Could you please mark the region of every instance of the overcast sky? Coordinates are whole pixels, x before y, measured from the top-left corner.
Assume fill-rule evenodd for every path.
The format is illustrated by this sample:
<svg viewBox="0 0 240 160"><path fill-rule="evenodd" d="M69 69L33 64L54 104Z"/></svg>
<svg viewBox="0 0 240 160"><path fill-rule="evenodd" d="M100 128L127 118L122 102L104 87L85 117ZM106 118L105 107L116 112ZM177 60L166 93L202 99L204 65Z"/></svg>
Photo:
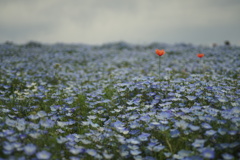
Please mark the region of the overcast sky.
<svg viewBox="0 0 240 160"><path fill-rule="evenodd" d="M105 43L123 41L138 44L148 44L152 42L160 42L172 44L177 43L186 43L210 45L211 43L223 44L225 40L229 40L233 44L240 45L240 0L0 0L0 44L9 41L20 44L32 41L37 41L43 43L58 43L56 42L71 43L101 44Z"/></svg>

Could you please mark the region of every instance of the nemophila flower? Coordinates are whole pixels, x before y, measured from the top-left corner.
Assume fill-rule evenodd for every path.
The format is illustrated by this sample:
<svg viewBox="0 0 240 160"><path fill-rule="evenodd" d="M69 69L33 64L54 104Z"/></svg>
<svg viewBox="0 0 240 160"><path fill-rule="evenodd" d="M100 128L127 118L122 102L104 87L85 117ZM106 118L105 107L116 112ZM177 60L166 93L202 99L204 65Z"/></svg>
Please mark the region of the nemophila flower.
<svg viewBox="0 0 240 160"><path fill-rule="evenodd" d="M189 124L190 123L185 122L187 121L181 120L180 121L176 121L175 124L177 127L183 129L183 130L187 128Z"/></svg>
<svg viewBox="0 0 240 160"><path fill-rule="evenodd" d="M79 140L84 144L91 144L92 142L90 140L84 139Z"/></svg>
<svg viewBox="0 0 240 160"><path fill-rule="evenodd" d="M187 157L192 154L192 151L187 150L183 150L183 149L179 151L178 152L178 153L173 155L173 158L178 159L185 159L183 158Z"/></svg>
<svg viewBox="0 0 240 160"><path fill-rule="evenodd" d="M41 127L42 126L46 128L50 128L54 126L55 122L49 119L43 119L45 120L40 120Z"/></svg>
<svg viewBox="0 0 240 160"><path fill-rule="evenodd" d="M198 57L200 58L204 57L204 53L198 53L197 56Z"/></svg>
<svg viewBox="0 0 240 160"><path fill-rule="evenodd" d="M180 134L179 130L175 129L171 129L170 132L171 137L174 138L178 137Z"/></svg>
<svg viewBox="0 0 240 160"><path fill-rule="evenodd" d="M240 142L234 142L229 144L229 148L234 148L240 145Z"/></svg>
<svg viewBox="0 0 240 160"><path fill-rule="evenodd" d="M36 139L37 138L41 135L39 132L33 131L29 133L29 136Z"/></svg>
<svg viewBox="0 0 240 160"><path fill-rule="evenodd" d="M164 152L164 154L167 158L171 156L173 154L169 152Z"/></svg>
<svg viewBox="0 0 240 160"><path fill-rule="evenodd" d="M194 96L185 96L189 99L188 100L192 101L196 99L198 97Z"/></svg>
<svg viewBox="0 0 240 160"><path fill-rule="evenodd" d="M114 155L115 154L111 154L106 151L103 152L103 157L106 159L112 159Z"/></svg>
<svg viewBox="0 0 240 160"><path fill-rule="evenodd" d="M223 155L222 153L222 158L225 160L230 160L234 159L234 156L228 153L224 153Z"/></svg>
<svg viewBox="0 0 240 160"><path fill-rule="evenodd" d="M26 144L28 145L24 146L24 153L27 155L33 155L36 151L37 147L33 144Z"/></svg>
<svg viewBox="0 0 240 160"><path fill-rule="evenodd" d="M236 135L238 132L235 130L230 130L232 131L228 131L228 134L232 135Z"/></svg>
<svg viewBox="0 0 240 160"><path fill-rule="evenodd" d="M166 147L161 144L160 145L154 146L153 149L154 152L158 152L164 149Z"/></svg>
<svg viewBox="0 0 240 160"><path fill-rule="evenodd" d="M43 160L50 159L51 155L52 154L48 152L44 150L45 151L41 151L36 154L37 158Z"/></svg>
<svg viewBox="0 0 240 160"><path fill-rule="evenodd" d="M15 148L13 143L5 142L4 141L3 146L4 151L5 151L10 154L11 153L14 151L14 147Z"/></svg>
<svg viewBox="0 0 240 160"><path fill-rule="evenodd" d="M134 129L140 127L140 124L136 121L130 122L130 125L129 125L131 129Z"/></svg>
<svg viewBox="0 0 240 160"><path fill-rule="evenodd" d="M231 144L227 143L222 143L218 145L223 149L229 148L229 145Z"/></svg>
<svg viewBox="0 0 240 160"><path fill-rule="evenodd" d="M72 154L77 155L80 153L82 153L86 150L82 147L71 147L69 150Z"/></svg>
<svg viewBox="0 0 240 160"><path fill-rule="evenodd" d="M41 118L42 117L44 117L48 114L44 111L40 111L36 114Z"/></svg>
<svg viewBox="0 0 240 160"><path fill-rule="evenodd" d="M121 150L123 151L120 151L120 155L123 157L125 157L129 155L129 151L125 150Z"/></svg>
<svg viewBox="0 0 240 160"><path fill-rule="evenodd" d="M141 141L147 141L149 136L151 135L148 133L146 133L142 132L141 135L138 136L138 139Z"/></svg>
<svg viewBox="0 0 240 160"><path fill-rule="evenodd" d="M78 157L71 156L70 158L69 156L70 160L82 160Z"/></svg>
<svg viewBox="0 0 240 160"><path fill-rule="evenodd" d="M200 148L204 147L204 143L207 141L204 139L195 139L195 140L192 144L192 146L196 148Z"/></svg>
<svg viewBox="0 0 240 160"><path fill-rule="evenodd" d="M32 115L32 114L28 116L29 119L34 120L38 119L40 117L36 114L37 115Z"/></svg>
<svg viewBox="0 0 240 160"><path fill-rule="evenodd" d="M138 114L134 114L130 116L129 119L130 120L134 120L138 118L140 116Z"/></svg>
<svg viewBox="0 0 240 160"><path fill-rule="evenodd" d="M196 131L200 129L200 128L201 127L197 126L191 124L188 126L192 131Z"/></svg>
<svg viewBox="0 0 240 160"><path fill-rule="evenodd" d="M203 148L202 150L201 148L201 153L204 158L213 159L215 158L215 154L214 149L210 148Z"/></svg>
<svg viewBox="0 0 240 160"><path fill-rule="evenodd" d="M213 127L207 123L203 123L201 124L204 129L211 129Z"/></svg>
<svg viewBox="0 0 240 160"><path fill-rule="evenodd" d="M139 118L140 120L145 122L149 122L151 118L147 115L144 115Z"/></svg>
<svg viewBox="0 0 240 160"><path fill-rule="evenodd" d="M69 140L65 137L61 137L61 135L58 139L57 137L57 143L61 144L67 142Z"/></svg>
<svg viewBox="0 0 240 160"><path fill-rule="evenodd" d="M208 136L212 136L217 133L215 132L217 131L212 130L209 130L205 132L205 135Z"/></svg>
<svg viewBox="0 0 240 160"><path fill-rule="evenodd" d="M229 131L225 128L218 128L218 132L220 135L224 135Z"/></svg>
<svg viewBox="0 0 240 160"><path fill-rule="evenodd" d="M130 150L131 155L135 156L141 154L141 151L137 150Z"/></svg>
<svg viewBox="0 0 240 160"><path fill-rule="evenodd" d="M98 156L96 155L98 154L96 150L92 149L87 149L86 152L88 154L91 156L96 157L94 156Z"/></svg>

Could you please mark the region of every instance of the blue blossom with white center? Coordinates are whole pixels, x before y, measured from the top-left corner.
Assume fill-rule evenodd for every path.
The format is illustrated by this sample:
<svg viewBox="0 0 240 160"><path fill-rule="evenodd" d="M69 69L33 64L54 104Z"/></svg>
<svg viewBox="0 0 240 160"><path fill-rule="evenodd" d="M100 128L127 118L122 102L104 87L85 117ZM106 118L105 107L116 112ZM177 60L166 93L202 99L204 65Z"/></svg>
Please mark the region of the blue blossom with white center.
<svg viewBox="0 0 240 160"><path fill-rule="evenodd" d="M141 141L147 141L149 136L151 135L148 133L143 133L145 132L141 133L142 134L138 136L138 139Z"/></svg>
<svg viewBox="0 0 240 160"><path fill-rule="evenodd" d="M39 118L40 117L36 114L37 115L29 115L28 118L32 120L35 120Z"/></svg>
<svg viewBox="0 0 240 160"><path fill-rule="evenodd" d="M141 151L137 150L130 150L131 155L135 156L141 154Z"/></svg>
<svg viewBox="0 0 240 160"><path fill-rule="evenodd" d="M213 159L215 158L215 153L213 149L211 148L202 148L204 149L200 149L202 150L201 153L204 158Z"/></svg>
<svg viewBox="0 0 240 160"><path fill-rule="evenodd" d="M34 154L36 152L37 148L34 144L28 144L24 146L24 153L29 156Z"/></svg>
<svg viewBox="0 0 240 160"><path fill-rule="evenodd" d="M45 120L40 120L41 127L42 126L46 128L52 128L54 126L55 122L49 119L43 119Z"/></svg>
<svg viewBox="0 0 240 160"><path fill-rule="evenodd" d="M136 145L141 143L138 139L134 138L130 138L130 139L125 140L129 143L134 144Z"/></svg>
<svg viewBox="0 0 240 160"><path fill-rule="evenodd" d="M212 136L216 134L216 131L212 130L207 130L205 133L206 136Z"/></svg>
<svg viewBox="0 0 240 160"><path fill-rule="evenodd" d="M234 156L228 153L224 153L223 155L222 153L222 158L225 160L230 160L234 159Z"/></svg>
<svg viewBox="0 0 240 160"><path fill-rule="evenodd" d="M171 129L173 130L170 130L170 134L172 138L175 138L180 136L180 134L179 130L175 129Z"/></svg>
<svg viewBox="0 0 240 160"><path fill-rule="evenodd" d="M175 122L175 125L179 128L183 129L184 131L188 126L189 124L185 121L184 120L180 120L180 121Z"/></svg>
<svg viewBox="0 0 240 160"><path fill-rule="evenodd" d="M51 155L52 154L44 150L43 151L37 152L36 156L37 156L38 159L44 159L42 160L50 159Z"/></svg>
<svg viewBox="0 0 240 160"><path fill-rule="evenodd" d="M144 115L139 118L141 121L148 122L150 121L150 117L148 115Z"/></svg>
<svg viewBox="0 0 240 160"><path fill-rule="evenodd" d="M196 148L200 148L204 147L204 143L207 141L204 139L195 139L195 140L192 144L192 146Z"/></svg>
<svg viewBox="0 0 240 160"><path fill-rule="evenodd" d="M3 148L6 153L7 154L11 154L14 150L14 144L13 143L5 142L4 141Z"/></svg>
<svg viewBox="0 0 240 160"><path fill-rule="evenodd" d="M68 158L70 158L70 160L81 160L79 159L81 158L72 156Z"/></svg>
<svg viewBox="0 0 240 160"><path fill-rule="evenodd" d="M154 152L158 152L164 149L166 147L161 144L160 145L154 146L153 149Z"/></svg>
<svg viewBox="0 0 240 160"><path fill-rule="evenodd" d="M120 151L120 155L123 157L125 157L129 155L129 151L125 150L121 150L123 151Z"/></svg>
<svg viewBox="0 0 240 160"><path fill-rule="evenodd" d="M194 96L186 96L187 99L191 101L193 101L198 97Z"/></svg>
<svg viewBox="0 0 240 160"><path fill-rule="evenodd" d="M140 127L140 124L138 122L134 121L130 123L130 128L132 128L132 129Z"/></svg>
<svg viewBox="0 0 240 160"><path fill-rule="evenodd" d="M96 155L98 154L96 150L92 149L87 149L86 152L88 154L91 156L96 157L94 156L98 156Z"/></svg>
<svg viewBox="0 0 240 160"><path fill-rule="evenodd" d="M40 118L43 117L47 116L47 113L44 111L39 111L37 114Z"/></svg>
<svg viewBox="0 0 240 160"><path fill-rule="evenodd" d="M106 159L112 159L114 155L114 154L109 153L106 151L103 152L103 157Z"/></svg>
<svg viewBox="0 0 240 160"><path fill-rule="evenodd" d="M157 118L162 120L171 118L173 116L171 112L167 111L164 111L155 116L157 117Z"/></svg>
<svg viewBox="0 0 240 160"><path fill-rule="evenodd" d="M202 123L201 126L205 129L211 129L213 127L207 123Z"/></svg>
<svg viewBox="0 0 240 160"><path fill-rule="evenodd" d="M25 129L26 125L26 121L23 119L18 119L16 124L16 128L20 131L26 130Z"/></svg>
<svg viewBox="0 0 240 160"><path fill-rule="evenodd" d="M75 155L78 155L80 153L84 153L85 149L82 147L71 147L69 150L69 152Z"/></svg>
<svg viewBox="0 0 240 160"><path fill-rule="evenodd" d="M178 153L173 155L173 158L178 159L182 159L186 157L187 157L192 154L192 151L186 150L182 150L178 151Z"/></svg>

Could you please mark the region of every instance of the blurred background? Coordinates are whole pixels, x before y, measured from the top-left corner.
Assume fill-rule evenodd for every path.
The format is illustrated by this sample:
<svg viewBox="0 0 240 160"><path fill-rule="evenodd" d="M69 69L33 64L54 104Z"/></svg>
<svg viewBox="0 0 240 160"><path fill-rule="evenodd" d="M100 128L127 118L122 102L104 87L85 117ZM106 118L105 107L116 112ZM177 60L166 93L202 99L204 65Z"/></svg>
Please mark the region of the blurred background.
<svg viewBox="0 0 240 160"><path fill-rule="evenodd" d="M214 43L221 45L227 40L232 44L240 45L240 0L144 0L0 0L0 44L8 41L19 44L25 43L31 41L35 41L43 43L73 43L100 44L123 41L136 44L148 44L154 42L167 43L171 44L180 43L189 43L199 45L211 45Z"/></svg>

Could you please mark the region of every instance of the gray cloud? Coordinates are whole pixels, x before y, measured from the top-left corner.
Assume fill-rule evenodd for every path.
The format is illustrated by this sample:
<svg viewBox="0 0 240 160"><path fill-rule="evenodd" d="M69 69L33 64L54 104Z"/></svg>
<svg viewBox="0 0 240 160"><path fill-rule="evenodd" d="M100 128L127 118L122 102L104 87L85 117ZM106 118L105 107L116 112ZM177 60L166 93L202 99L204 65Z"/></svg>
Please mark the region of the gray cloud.
<svg viewBox="0 0 240 160"><path fill-rule="evenodd" d="M10 0L6 1L0 1L0 42L4 42L8 40L18 43L24 43L30 40L34 40L42 42L53 43L57 42L76 43L82 43L99 44L114 41L118 41L122 40L127 42L138 43L149 43L154 41L170 43L181 42L204 44L208 44L214 42L221 43L227 39L237 44L240 44L240 21L239 17L240 13L240 2L237 0L185 0L181 1L175 0L170 1L154 0L100 0L102 1L92 0L84 1L71 0L67 1L63 0L49 0L35 1L27 0L17 1Z"/></svg>

